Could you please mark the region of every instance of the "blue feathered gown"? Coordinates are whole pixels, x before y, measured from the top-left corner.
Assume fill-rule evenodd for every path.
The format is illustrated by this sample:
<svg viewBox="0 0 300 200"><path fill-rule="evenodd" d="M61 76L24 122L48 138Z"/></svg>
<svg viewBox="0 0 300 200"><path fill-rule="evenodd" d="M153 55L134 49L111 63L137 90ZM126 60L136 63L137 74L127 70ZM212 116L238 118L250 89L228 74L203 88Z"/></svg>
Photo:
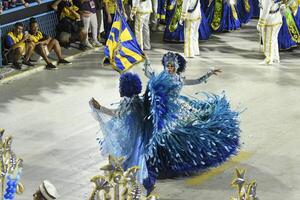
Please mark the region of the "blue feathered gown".
<svg viewBox="0 0 300 200"><path fill-rule="evenodd" d="M214 18L215 8L215 1L217 0L213 0L206 11L206 15L207 17L208 23L214 31L219 32L227 31L231 31L239 29L241 27L241 23L237 15L237 18L235 18L230 5L228 4L226 0L222 0L222 9L220 25L217 29L212 28L212 23ZM237 12L236 6L234 6L235 11Z"/></svg>
<svg viewBox="0 0 300 200"><path fill-rule="evenodd" d="M246 9L244 0L237 0L237 9L241 23L245 24L249 22L253 16L254 7L253 6L253 0L248 0L249 6L249 10Z"/></svg>
<svg viewBox="0 0 300 200"><path fill-rule="evenodd" d="M172 32L170 31L169 26L172 20L172 18L176 8L175 3L176 5L176 0L171 0L169 3L175 7L172 9L167 10L166 27L163 38L165 42L174 42L183 43L184 41L184 26L179 24L179 22L177 28ZM208 40L211 34L211 31L207 21L207 19L201 6L201 23L199 27L199 40Z"/></svg>
<svg viewBox="0 0 300 200"><path fill-rule="evenodd" d="M159 176L170 177L191 173L219 165L237 152L239 145L240 131L238 117L238 113L231 110L229 104L224 95L219 96L211 94L206 94L203 100L197 98L193 99L180 94L182 83L179 76L170 74L163 71L160 75L152 78L149 82L147 95L151 106L150 111L153 124L153 134L147 147L147 159L149 164L149 168L154 169Z"/></svg>

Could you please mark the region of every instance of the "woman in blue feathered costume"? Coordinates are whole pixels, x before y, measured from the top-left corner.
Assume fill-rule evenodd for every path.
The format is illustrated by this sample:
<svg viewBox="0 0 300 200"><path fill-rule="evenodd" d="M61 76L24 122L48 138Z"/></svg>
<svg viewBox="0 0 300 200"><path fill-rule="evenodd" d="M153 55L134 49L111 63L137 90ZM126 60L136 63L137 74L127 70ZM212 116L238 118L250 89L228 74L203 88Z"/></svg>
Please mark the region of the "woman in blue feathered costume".
<svg viewBox="0 0 300 200"><path fill-rule="evenodd" d="M168 2L166 18L166 30L165 28L163 39L167 42L174 42L183 43L184 41L184 25L178 23L181 15L181 12L178 12L178 9L183 9L179 6L178 5L178 1L176 0L169 0ZM211 34L211 30L208 24L207 19L202 8L202 3L200 7L201 11L201 22L199 28L199 40L207 40L209 39ZM178 22L177 21L176 25L171 25L172 21L174 18L178 18ZM175 30L172 30L172 27L169 26L173 26L175 27L176 26Z"/></svg>
<svg viewBox="0 0 300 200"><path fill-rule="evenodd" d="M182 56L176 53L170 52L164 55L162 62L165 70L156 76L148 63L145 66L145 75L150 78L145 96L145 102L149 101L148 105L153 123L153 135L147 148L147 156L152 168L160 175L170 177L182 174L192 173L196 171L219 165L226 160L232 155L236 153L239 146L239 134L240 132L237 112L231 111L230 106L224 95L220 96L212 94L206 94L206 99L202 100L181 95L180 93L183 85L190 85L204 83L212 74L217 74L220 70L212 70L205 75L198 79L192 80L188 80L180 75L185 70L186 62Z"/></svg>
<svg viewBox="0 0 300 200"><path fill-rule="evenodd" d="M150 79L148 83L146 91L143 97L138 95L141 90L139 78L129 73L123 74L120 79L120 95L124 96L117 110L111 110L102 106L93 98L90 102L91 106L95 112L97 119L100 123L104 137L101 143L101 152L105 155L111 154L115 156L124 156L126 159L124 165L125 169L137 165L141 170L138 176L140 182L143 183L149 194L153 188L156 178L164 176L171 177L194 172L216 166L226 161L229 157L237 152L239 145L239 131L238 112L231 111L229 104L225 97L211 94L207 94L206 100L200 100L196 98L191 98L181 95L181 91L183 84L195 84L204 82L210 76L221 71L217 70L212 70L204 76L196 80L189 80L182 78L180 74L185 70L186 62L183 57L178 54L169 52L163 58L164 71L157 75L150 70L150 66L146 65L145 72Z"/></svg>
<svg viewBox="0 0 300 200"><path fill-rule="evenodd" d="M241 27L241 23L237 12L236 4L235 0L212 0L206 12L208 23L211 27L213 31L219 32L228 31L232 31L240 28Z"/></svg>

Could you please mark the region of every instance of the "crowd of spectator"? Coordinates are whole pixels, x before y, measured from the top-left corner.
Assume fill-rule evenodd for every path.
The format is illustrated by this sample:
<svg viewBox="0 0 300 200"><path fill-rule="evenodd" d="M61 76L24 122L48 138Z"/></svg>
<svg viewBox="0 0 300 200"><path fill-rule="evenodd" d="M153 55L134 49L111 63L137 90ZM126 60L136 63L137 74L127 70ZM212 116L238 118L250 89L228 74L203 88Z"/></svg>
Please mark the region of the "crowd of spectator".
<svg viewBox="0 0 300 200"><path fill-rule="evenodd" d="M12 67L18 70L22 69L21 66L22 64L26 65L30 67L35 65L32 62L31 57L34 52L41 56L46 63L46 69L54 69L57 67L49 60L48 55L53 49L58 59L58 64L70 64L70 62L64 59L61 52L61 48L59 43L56 39L46 35L39 30L39 25L37 21L31 17L29 25L29 30L24 32L24 26L22 23L18 22L15 24L13 30L7 34L4 43L4 59L12 61ZM20 64L20 58L22 61Z"/></svg>
<svg viewBox="0 0 300 200"><path fill-rule="evenodd" d="M29 3L32 1L18 0L0 0L0 14L2 14L4 10L6 10L20 6L29 7ZM36 0L34 1L38 3L39 4L41 4L41 0Z"/></svg>
<svg viewBox="0 0 300 200"><path fill-rule="evenodd" d="M3 57L5 62L7 63L11 62L13 68L20 70L22 65L34 66L33 60L31 59L34 52L41 56L46 63L46 69L53 69L57 67L48 59L48 54L53 50L57 56L57 64L68 64L69 62L62 57L61 46L66 48L70 47L72 43L79 42L79 49L84 51L91 48L98 47L106 43L113 21L117 9L116 0L55 0L50 7L57 12L58 22L56 29L57 33L55 38L48 36L40 31L38 22L33 18L31 19L27 30L25 30L25 26L20 22L16 23L12 31L7 34L3 43L4 49ZM128 22L129 26L133 29L134 22L132 17L136 14L140 17L144 16L145 13L141 13L133 12L134 8L131 0L123 0L123 5L124 15ZM151 3L146 13L148 16L152 9Z"/></svg>

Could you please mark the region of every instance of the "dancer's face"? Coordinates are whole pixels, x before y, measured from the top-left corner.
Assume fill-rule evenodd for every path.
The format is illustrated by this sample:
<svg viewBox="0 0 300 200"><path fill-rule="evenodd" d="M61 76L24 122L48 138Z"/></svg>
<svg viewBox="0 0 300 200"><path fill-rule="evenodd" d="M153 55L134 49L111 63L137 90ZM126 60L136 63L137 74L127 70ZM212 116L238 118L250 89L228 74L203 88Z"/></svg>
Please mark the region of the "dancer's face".
<svg viewBox="0 0 300 200"><path fill-rule="evenodd" d="M175 74L176 73L176 69L173 65L169 64L168 63L167 69L170 74Z"/></svg>

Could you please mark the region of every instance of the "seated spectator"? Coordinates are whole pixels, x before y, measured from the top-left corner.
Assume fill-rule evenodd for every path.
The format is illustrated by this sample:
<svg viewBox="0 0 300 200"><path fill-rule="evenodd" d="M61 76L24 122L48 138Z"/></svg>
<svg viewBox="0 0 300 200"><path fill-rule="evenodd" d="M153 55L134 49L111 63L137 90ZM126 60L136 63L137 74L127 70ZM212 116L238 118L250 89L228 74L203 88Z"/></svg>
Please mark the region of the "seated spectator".
<svg viewBox="0 0 300 200"><path fill-rule="evenodd" d="M51 63L48 57L48 53L54 50L54 51L57 56L58 60L58 64L70 64L70 62L64 59L63 59L59 42L55 39L46 35L39 30L39 26L37 22L34 18L31 18L29 23L30 27L29 34L30 32L30 38L35 44L35 49L38 54L42 56L46 63L46 69L53 69L57 68L56 66Z"/></svg>
<svg viewBox="0 0 300 200"><path fill-rule="evenodd" d="M79 12L81 16L81 18L83 22L85 31L88 33L90 27L91 27L92 37L92 43L95 45L93 46L100 47L101 45L101 44L98 40L97 36L98 30L98 25L96 13L96 4L95 0L79 0ZM92 47L87 38L86 43L88 47Z"/></svg>
<svg viewBox="0 0 300 200"><path fill-rule="evenodd" d="M79 9L77 6L73 5L73 1L71 0L56 0L52 6L52 8L58 11L59 23L57 27L58 37L59 42L65 47L68 47L70 43L75 42L73 41L79 40L80 42L80 49L85 50L86 48L87 33L84 29L83 23L80 18L80 14L77 12Z"/></svg>
<svg viewBox="0 0 300 200"><path fill-rule="evenodd" d="M41 184L38 189L33 195L33 200L54 200L58 198L59 196L57 191L55 187L50 181L46 180L44 180Z"/></svg>
<svg viewBox="0 0 300 200"><path fill-rule="evenodd" d="M21 65L19 62L20 58L25 55L25 56L22 63L29 66L34 66L29 60L29 59L32 55L34 51L35 45L31 40L30 42L30 36L27 32L27 34L23 34L24 26L22 23L18 22L14 25L14 29L10 32L7 35L5 39L4 46L4 50L7 52L4 52L5 59L10 60L11 60L12 57L12 63L13 61L12 67L19 70L21 69Z"/></svg>

